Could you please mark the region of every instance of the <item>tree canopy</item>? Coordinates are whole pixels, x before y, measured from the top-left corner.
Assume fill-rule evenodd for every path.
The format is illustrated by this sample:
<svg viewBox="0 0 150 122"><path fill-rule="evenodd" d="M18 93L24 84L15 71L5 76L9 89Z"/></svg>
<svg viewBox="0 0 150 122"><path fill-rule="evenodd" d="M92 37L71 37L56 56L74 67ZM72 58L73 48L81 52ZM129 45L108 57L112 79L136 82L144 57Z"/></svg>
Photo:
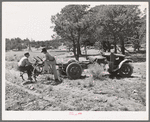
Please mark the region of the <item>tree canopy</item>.
<svg viewBox="0 0 150 122"><path fill-rule="evenodd" d="M125 53L125 43L131 43L134 45L140 45L140 40L145 37L146 14L142 15L138 5L102 5L96 6L92 8L91 9L89 5L66 5L61 11L61 12L53 16L52 17L51 21L55 24L54 29L54 30L58 35L64 39L69 40L71 41L74 48L74 53L77 60L80 54L80 45L88 44L92 44L92 45L96 42L100 42L102 46L107 44L109 48L111 48L111 44L113 44L115 49L115 53L117 53L117 45L119 45L123 54ZM101 47L104 48L104 46Z"/></svg>
<svg viewBox="0 0 150 122"><path fill-rule="evenodd" d="M67 5L69 6L65 6L61 11L61 12L54 16L53 15L51 21L55 24L54 31L60 36L64 39L69 40L72 42L73 46L73 51L75 56L77 60L79 59L79 55L81 54L80 46L81 40L82 42L82 37L85 32L86 28L87 30L89 26L88 20L86 20L84 16L86 16L88 12L89 5ZM76 50L77 48L77 52Z"/></svg>

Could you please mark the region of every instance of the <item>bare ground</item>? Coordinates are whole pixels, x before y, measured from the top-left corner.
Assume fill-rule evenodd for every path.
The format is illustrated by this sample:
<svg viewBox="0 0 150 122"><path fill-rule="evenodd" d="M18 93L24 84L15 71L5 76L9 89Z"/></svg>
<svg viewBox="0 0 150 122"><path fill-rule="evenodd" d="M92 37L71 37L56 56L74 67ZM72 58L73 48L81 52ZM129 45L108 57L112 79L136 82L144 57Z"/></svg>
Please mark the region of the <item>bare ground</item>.
<svg viewBox="0 0 150 122"><path fill-rule="evenodd" d="M28 110L35 111L146 111L146 75L147 71L146 58L146 52L143 52L130 54L126 57L133 59L134 63L132 63L133 67L134 67L132 76L127 78L110 78L106 75L104 80L96 80L92 78L91 74L87 70L82 74L87 76L80 79L75 80L71 80L67 78L64 78L62 83L57 85L50 85L53 80L53 75L43 75L38 77L37 82L28 84L24 84L19 76L19 72L15 70L16 66L16 61L22 56L23 52L13 52L11 51L6 53L6 66L5 80L6 78L5 85L5 110L8 111L30 111ZM56 54L56 58L60 61L65 61L64 55L66 56L71 55L64 52L54 52L56 51L50 53ZM42 56L38 51L34 51L36 52L31 52L31 56L39 55ZM91 49L92 54L96 54L99 52ZM87 52L90 54L90 51ZM80 58L83 59L85 58Z"/></svg>
<svg viewBox="0 0 150 122"><path fill-rule="evenodd" d="M146 109L146 62L142 62L138 63L133 63L134 70L132 77L126 78L116 78L112 79L106 76L105 80L95 80L90 76L87 75L84 79L71 80L67 78L64 78L62 83L54 86L49 83L53 80L53 75L46 76L46 75L38 77L38 82L34 83L23 85L21 78L19 78L19 72L13 69L9 70L6 70L6 74L5 103L5 109L9 111L25 111L29 110L36 111L42 111L46 110L51 111L145 111Z"/></svg>

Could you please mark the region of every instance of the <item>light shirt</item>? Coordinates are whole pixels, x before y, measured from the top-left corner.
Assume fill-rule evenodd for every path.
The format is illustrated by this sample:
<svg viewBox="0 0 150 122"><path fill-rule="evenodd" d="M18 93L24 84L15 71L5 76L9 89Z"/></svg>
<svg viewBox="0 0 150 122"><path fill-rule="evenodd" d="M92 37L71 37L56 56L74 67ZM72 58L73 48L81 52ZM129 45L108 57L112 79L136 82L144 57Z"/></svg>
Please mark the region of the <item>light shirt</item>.
<svg viewBox="0 0 150 122"><path fill-rule="evenodd" d="M18 62L18 66L26 66L30 64L27 57L23 56L25 57L22 57L20 61Z"/></svg>

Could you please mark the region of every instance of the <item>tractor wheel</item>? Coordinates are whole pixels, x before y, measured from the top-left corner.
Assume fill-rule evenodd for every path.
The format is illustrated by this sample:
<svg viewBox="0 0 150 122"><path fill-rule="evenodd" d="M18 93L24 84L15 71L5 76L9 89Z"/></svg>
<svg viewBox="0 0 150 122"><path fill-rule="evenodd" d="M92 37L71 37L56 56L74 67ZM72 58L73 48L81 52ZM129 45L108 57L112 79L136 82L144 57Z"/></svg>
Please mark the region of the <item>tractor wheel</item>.
<svg viewBox="0 0 150 122"><path fill-rule="evenodd" d="M73 62L69 64L66 69L66 73L68 77L68 78L72 79L76 79L80 78L80 77L82 73L82 69L80 65L81 64L75 63L77 62Z"/></svg>
<svg viewBox="0 0 150 122"><path fill-rule="evenodd" d="M123 77L127 77L131 76L133 72L133 68L130 64L126 63L124 63L119 70L119 75Z"/></svg>

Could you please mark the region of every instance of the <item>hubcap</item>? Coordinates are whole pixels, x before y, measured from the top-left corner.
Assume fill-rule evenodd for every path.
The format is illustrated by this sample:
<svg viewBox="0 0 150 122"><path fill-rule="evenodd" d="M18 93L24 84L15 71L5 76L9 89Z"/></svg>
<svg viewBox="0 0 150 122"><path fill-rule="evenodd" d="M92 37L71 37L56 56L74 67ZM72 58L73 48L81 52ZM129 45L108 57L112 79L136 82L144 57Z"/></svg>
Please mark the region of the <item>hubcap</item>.
<svg viewBox="0 0 150 122"><path fill-rule="evenodd" d="M70 70L71 74L74 74L75 75L79 73L79 71L78 67L72 67Z"/></svg>

